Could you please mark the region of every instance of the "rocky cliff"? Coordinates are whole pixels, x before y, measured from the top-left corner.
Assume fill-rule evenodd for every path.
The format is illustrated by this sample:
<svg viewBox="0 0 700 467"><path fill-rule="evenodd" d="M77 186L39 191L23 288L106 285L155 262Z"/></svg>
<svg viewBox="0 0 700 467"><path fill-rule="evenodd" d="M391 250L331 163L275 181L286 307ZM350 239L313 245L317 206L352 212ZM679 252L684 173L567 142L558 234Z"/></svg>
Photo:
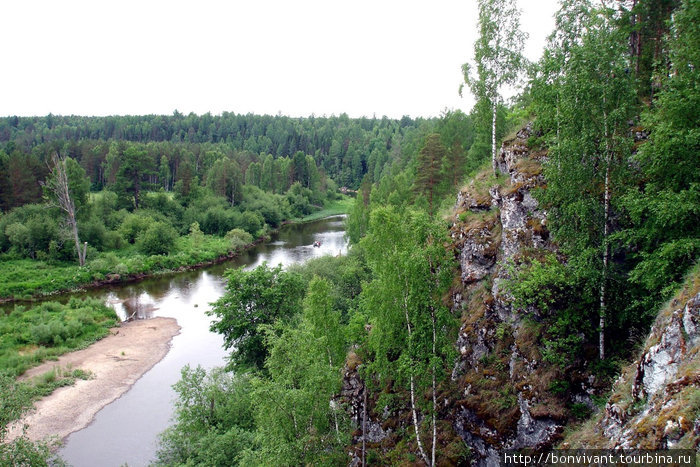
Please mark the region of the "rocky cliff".
<svg viewBox="0 0 700 467"><path fill-rule="evenodd" d="M571 433L564 442L564 446L587 448L597 447L614 448L668 449L673 448L698 449L700 442L700 271L696 267L681 290L660 313L646 341L638 359L626 367L613 387L613 391L603 411L586 424Z"/></svg>
<svg viewBox="0 0 700 467"><path fill-rule="evenodd" d="M556 381L558 370L544 361L540 353L542 332L547 317L535 309L516 309L504 285L518 265L547 253L556 253L550 241L546 225L546 214L532 195L533 189L545 185L540 166L547 153L531 151L527 145L531 130L529 125L503 144L498 161L499 176L483 172L459 194L456 207L456 218L451 233L457 248L461 273L461 287L455 291L453 299L455 311L461 313L462 323L457 344L460 353L452 377L461 392L454 402L452 425L470 449L472 463L479 465L498 465L498 450L530 447L541 448L553 445L569 416L566 408L573 400L590 401L589 394L592 390L583 380L567 399L552 396L551 387Z"/></svg>
<svg viewBox="0 0 700 467"><path fill-rule="evenodd" d="M538 260L564 261L549 238L547 215L533 196L533 190L546 187L541 167L547 156L546 151L528 148L532 130L529 125L503 144L497 161L498 175L489 170L480 173L459 192L450 231L460 273L451 297L454 314L462 318L456 345L459 354L451 373L451 384L442 393L440 450L444 464L499 465L499 452L505 449L569 447L697 447L700 430L700 358L699 279L657 321L641 358L623 374L603 411L601 401L610 383L590 374L591 363L597 360L597 348L583 349L575 361L563 365L546 353L556 324L556 313L530 305L517 307L507 285L518 271ZM342 393L356 427L350 452L351 465L361 465L362 452L389 452L399 443L407 443L402 437L410 423L407 411L377 407L375 395L368 394L354 364L347 367ZM567 334L584 341L581 330L565 329Z"/></svg>

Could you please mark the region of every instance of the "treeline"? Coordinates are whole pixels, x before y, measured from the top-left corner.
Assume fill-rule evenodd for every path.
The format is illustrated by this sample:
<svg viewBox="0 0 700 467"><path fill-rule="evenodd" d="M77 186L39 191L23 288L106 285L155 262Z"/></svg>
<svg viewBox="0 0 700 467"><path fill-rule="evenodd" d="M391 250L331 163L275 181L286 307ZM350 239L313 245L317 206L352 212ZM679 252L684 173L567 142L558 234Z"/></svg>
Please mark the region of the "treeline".
<svg viewBox="0 0 700 467"><path fill-rule="evenodd" d="M304 217L340 199L339 184L356 188L362 180L380 179L383 173L404 169L418 149L424 134L436 125L436 120L349 119L344 115L339 117L298 119L283 117L221 115L183 116L176 114L170 117L76 117L2 118L3 137L11 139L0 146L0 209L6 213L0 217L0 252L7 268L17 267L20 271L0 286L0 296L50 291L50 284L28 280L29 265L16 262L25 259L48 261L52 270L74 259L84 268L72 273L74 280L51 278L56 290L105 277L138 274L208 261L263 236L286 220ZM66 175L66 205L61 205L57 191L59 166ZM172 136L182 130L193 137L181 139ZM257 145L258 140L275 141L271 144ZM156 132L136 131L147 127ZM223 237L236 237L230 243Z"/></svg>
<svg viewBox="0 0 700 467"><path fill-rule="evenodd" d="M259 171L269 155L274 160L294 157L299 152L312 156L320 173L334 180L341 186L356 188L367 172L377 181L388 163L398 158L403 146L410 150L418 144L416 134L421 127L432 124L431 120L405 118L401 120L379 119L351 119L346 116L296 119L280 116L239 115L228 113L218 116L192 114L185 116L177 113L171 116L60 117L51 115L44 117L0 117L0 143L4 142L4 154L0 153L0 175L4 175L4 182L12 183L0 195L0 208L6 210L38 197L36 180L42 180L46 172L45 163L53 152L58 151L80 162L90 178L92 190L101 190L109 181L109 153L123 152L125 142L142 144L130 145L143 149L150 160L149 166L153 173L150 181L169 190L180 178L197 175L202 182L212 165L221 155L236 159L243 174L252 163L260 164ZM261 182L263 189L273 188L267 180ZM122 147L113 148L115 141Z"/></svg>

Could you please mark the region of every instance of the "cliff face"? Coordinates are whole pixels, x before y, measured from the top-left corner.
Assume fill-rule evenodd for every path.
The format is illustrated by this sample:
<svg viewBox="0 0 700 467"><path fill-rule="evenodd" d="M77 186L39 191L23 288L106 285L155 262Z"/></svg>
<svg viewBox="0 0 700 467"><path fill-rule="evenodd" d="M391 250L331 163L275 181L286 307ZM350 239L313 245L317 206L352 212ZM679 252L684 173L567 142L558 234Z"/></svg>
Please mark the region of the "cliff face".
<svg viewBox="0 0 700 467"><path fill-rule="evenodd" d="M457 346L460 352L452 376L460 392L454 403L453 427L471 450L472 461L479 465L498 465L498 450L531 447L544 448L553 443L567 418L565 408L567 401L552 397L550 389L558 370L543 361L539 351L540 328L546 318L536 309L516 310L504 286L514 268L528 258L555 251L546 229L546 215L532 195L532 190L544 184L540 163L547 156L543 153L533 153L526 147L531 130L529 126L516 133L516 137L504 143L498 161L499 177L484 172L458 194L456 217L451 233L457 248L461 273L461 290L455 292L453 299L455 311L461 313L462 321ZM585 382L575 390L572 397L585 402L591 402Z"/></svg>
<svg viewBox="0 0 700 467"><path fill-rule="evenodd" d="M451 373L451 384L442 391L440 451L443 462L484 466L499 465L499 450L533 448L540 450L554 447L697 448L700 437L700 273L696 273L684 290L658 318L639 360L624 371L603 411L592 402L610 386L585 370L597 357L597 348L583 348L576 361L561 365L547 352L556 318L555 313L529 306L517 308L508 290L508 281L524 266L550 257L563 261L549 237L546 214L531 193L546 184L540 169L547 152L528 149L531 127L527 126L503 144L497 163L500 174L481 172L459 193L450 233L459 265L459 278L452 292L453 313L462 318L456 345L459 354ZM386 453L403 442L410 425L407 409L376 407L376 395L368 393L353 364L346 369L341 398L350 409L356 429L349 452L351 465L361 465L365 448ZM583 339L584 335L574 328L565 333ZM580 425L593 412L593 418Z"/></svg>
<svg viewBox="0 0 700 467"><path fill-rule="evenodd" d="M565 445L575 447L638 448L647 449L664 449L673 448L698 449L700 442L700 272L696 269L682 289L659 314L639 358L625 368L615 385L603 412L593 419L589 424L570 434L565 441Z"/></svg>

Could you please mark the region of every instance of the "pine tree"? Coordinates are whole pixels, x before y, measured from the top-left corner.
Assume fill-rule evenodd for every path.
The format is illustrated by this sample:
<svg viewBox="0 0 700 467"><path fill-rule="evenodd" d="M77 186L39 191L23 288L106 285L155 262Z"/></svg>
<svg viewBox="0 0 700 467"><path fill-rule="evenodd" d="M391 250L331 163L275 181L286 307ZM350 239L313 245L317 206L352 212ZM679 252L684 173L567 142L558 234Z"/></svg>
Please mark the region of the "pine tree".
<svg viewBox="0 0 700 467"><path fill-rule="evenodd" d="M447 151L440 139L440 135L436 133L432 133L426 137L425 142L417 157L416 174L414 185L416 192L425 196L428 202L429 214L433 216L434 199L439 195L442 181L442 169Z"/></svg>

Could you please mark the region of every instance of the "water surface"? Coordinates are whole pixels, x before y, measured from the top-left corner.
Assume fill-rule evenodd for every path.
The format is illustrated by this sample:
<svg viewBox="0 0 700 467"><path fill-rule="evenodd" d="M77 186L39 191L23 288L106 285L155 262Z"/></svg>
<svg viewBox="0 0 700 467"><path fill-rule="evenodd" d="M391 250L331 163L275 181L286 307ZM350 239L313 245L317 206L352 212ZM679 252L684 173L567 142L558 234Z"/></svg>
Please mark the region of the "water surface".
<svg viewBox="0 0 700 467"><path fill-rule="evenodd" d="M168 426L173 413L174 392L171 386L179 380L181 368L186 365L208 368L224 365L227 353L223 348L223 337L209 331L211 318L205 314L211 303L223 295L225 285L223 274L227 268L244 266L251 269L266 261L271 266L279 264L286 266L320 256L344 254L348 248L344 235L344 216L336 216L305 224L284 226L268 243L258 245L232 260L197 271L190 271L119 286L110 286L86 292L77 296L94 296L102 299L113 306L122 319L130 315L143 319L159 316L176 318L182 329L173 339L171 349L166 356L141 378L120 398L103 408L89 426L69 436L59 454L74 467L121 466L126 463L132 467L147 465L155 456L158 434ZM321 241L321 247L313 247L314 241Z"/></svg>

